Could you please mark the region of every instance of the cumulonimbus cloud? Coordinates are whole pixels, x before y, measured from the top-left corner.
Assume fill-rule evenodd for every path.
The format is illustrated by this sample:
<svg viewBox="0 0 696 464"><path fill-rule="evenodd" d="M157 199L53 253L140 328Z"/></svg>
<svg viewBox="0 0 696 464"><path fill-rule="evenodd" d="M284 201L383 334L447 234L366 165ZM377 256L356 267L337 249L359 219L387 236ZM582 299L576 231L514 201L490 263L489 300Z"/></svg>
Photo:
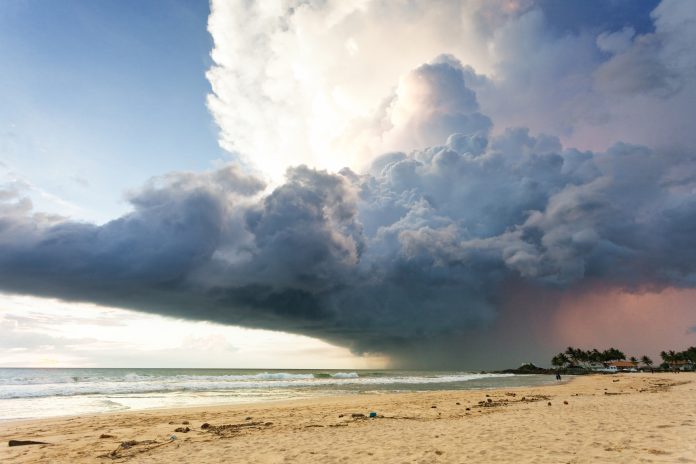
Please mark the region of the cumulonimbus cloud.
<svg viewBox="0 0 696 464"><path fill-rule="evenodd" d="M366 172L358 173L347 168L336 174L301 166L288 169L285 182L266 193L264 183L232 166L206 173L176 173L153 180L130 198L134 211L101 226L33 215L18 195L4 191L0 227L0 289L7 291L90 301L180 317L303 333L351 347L357 352L382 352L398 356L402 350L458 338L490 326L501 313L508 285L534 291L574 288L595 280L620 288L693 287L696 283L696 249L691 245L696 227L696 164L693 155L664 154L645 147L618 143L602 154L563 147L557 137L531 134L524 128L509 129L496 136L490 135L491 120L481 114L473 92L466 84L466 69L447 56L416 68L411 76L423 85L416 103L432 108L413 123L415 130L436 122L453 132L440 144L409 152L390 152L376 158Z"/></svg>
<svg viewBox="0 0 696 464"><path fill-rule="evenodd" d="M440 143L445 128L433 120L429 126L412 127L432 109L418 94L420 87L410 71L440 55L450 55L467 65L468 87L476 92L481 111L497 123L492 132L499 134L507 127L529 127L532 132L556 134L565 145L602 152L618 140L655 147L685 149L696 145L696 132L690 128L696 99L696 55L693 51L696 9L689 1L663 0L646 18L653 28L633 26L629 12L637 7L614 1L593 5L595 22L560 30L553 10L583 9L577 5L554 6L543 0L492 0L336 1L284 0L269 2L213 0L208 27L214 42L208 79L213 89L207 103L220 129L220 144L266 174L280 179L286 167L302 164L335 172L345 166L362 171L375 157L386 151L410 151ZM616 26L603 22L625 10L625 21ZM439 74L441 89L448 85L447 76Z"/></svg>
<svg viewBox="0 0 696 464"><path fill-rule="evenodd" d="M271 185L235 165L204 173L173 173L153 180L130 196L132 212L100 226L34 212L19 189L0 190L0 290L99 303L182 317L307 334L364 352L378 352L413 360L433 346L444 363L468 362L480 352L453 353L450 343L475 346L502 318L539 311L527 296L579 290L595 283L630 290L696 286L696 163L692 133L683 132L685 114L694 114L683 102L694 94L693 52L679 47L689 33L686 2L664 2L654 11L655 31L641 34L628 30L565 34L560 41L546 40L543 11L524 1L502 15L477 1L471 11L445 2L438 11L418 2L399 3L367 1L345 6L344 2L282 4L214 2L209 26L216 43L209 78L215 92L208 103L221 129L222 146L253 158L265 155L263 163L287 170L283 182ZM626 123L624 106L645 109L634 117L639 128L651 121L662 138L651 147L618 141L600 151L566 148L559 137L523 127L504 128L499 119L509 123L527 114L533 127L570 127L574 138L602 122L602 129L620 130ZM404 39L406 31L425 31L424 48L393 58L387 45L376 49L379 60L362 58L353 66L343 61L368 49L376 30ZM462 65L453 54L467 54L467 47L445 45L452 36L433 25L461 27L462 21L479 27L460 32L485 50L466 62L479 62L486 76ZM378 62L389 72L374 77L363 72ZM637 75L615 73L620 63L627 63ZM636 130L617 131L623 139L636 140ZM659 148L674 126L675 143ZM343 161L350 167L339 170L321 170ZM339 153L323 165L317 154ZM324 82L347 72L345 83ZM527 331L534 322L523 320L516 330ZM242 34L228 24L245 20ZM346 94L360 104L342 107ZM565 66L570 52L576 52L574 64ZM306 100L308 90L316 90L316 99ZM338 119L321 120L326 114L339 114ZM584 101L598 102L598 108L583 106ZM359 87L374 78L379 85ZM535 56L514 53L533 49ZM543 311L555 310L550 299ZM343 55L329 54L339 45Z"/></svg>

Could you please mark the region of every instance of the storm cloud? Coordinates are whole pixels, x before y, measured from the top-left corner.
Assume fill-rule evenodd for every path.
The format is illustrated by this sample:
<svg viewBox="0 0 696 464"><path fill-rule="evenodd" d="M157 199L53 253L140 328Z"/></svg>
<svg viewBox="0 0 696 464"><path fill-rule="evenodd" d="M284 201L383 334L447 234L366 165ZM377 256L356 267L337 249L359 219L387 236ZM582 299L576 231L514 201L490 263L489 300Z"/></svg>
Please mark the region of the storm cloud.
<svg viewBox="0 0 696 464"><path fill-rule="evenodd" d="M183 318L305 334L351 348L355 353L384 353L396 364L488 366L515 361L540 345L564 298L605 290L633 293L696 288L696 132L693 127L696 98L696 55L693 49L695 9L692 3L666 0L636 20L601 22L592 15L611 18L621 7L610 1L566 27L579 6L529 1L322 2L290 0L276 3L212 1L208 27L214 41L208 107L220 130L219 143L238 161L209 172L175 172L154 179L128 195L131 212L101 225L36 212L21 183L0 187L0 291L90 302Z"/></svg>
<svg viewBox="0 0 696 464"><path fill-rule="evenodd" d="M441 57L414 70L410 77L418 81L418 95L401 97L418 108L418 119L409 118L413 134L430 125L447 128L449 135L438 144L409 152L390 152L377 157L363 173L346 168L336 174L299 165L287 170L285 182L269 190L263 182L232 165L206 173L173 173L153 180L130 196L132 212L101 226L35 213L17 188L0 191L0 290L92 302L193 319L302 333L365 352L386 353L398 361L404 353L437 351L449 363L447 340L473 344L502 318L536 309L524 298L511 302L509 288L517 295L574 290L596 282L630 291L696 286L696 249L691 245L696 232L696 161L692 154L657 152L647 147L618 143L602 154L563 147L558 138L514 127L491 136L492 121L480 112L475 93L467 85L468 70L451 57Z"/></svg>

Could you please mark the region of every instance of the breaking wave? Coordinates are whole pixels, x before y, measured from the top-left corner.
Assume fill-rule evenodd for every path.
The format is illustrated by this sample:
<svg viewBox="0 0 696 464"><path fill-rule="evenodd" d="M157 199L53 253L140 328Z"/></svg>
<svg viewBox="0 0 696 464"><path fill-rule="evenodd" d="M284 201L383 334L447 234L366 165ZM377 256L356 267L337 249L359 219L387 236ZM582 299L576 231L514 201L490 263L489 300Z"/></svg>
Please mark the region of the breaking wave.
<svg viewBox="0 0 696 464"><path fill-rule="evenodd" d="M63 375L17 376L0 378L0 399L31 398L101 394L106 395L169 392L233 392L237 390L262 389L278 389L324 387L337 387L355 385L410 385L466 382L480 379L512 376L512 374L453 373L443 374L402 374L339 372L293 373L285 372L267 372L232 374L167 374L148 372L129 372L101 375L67 376Z"/></svg>

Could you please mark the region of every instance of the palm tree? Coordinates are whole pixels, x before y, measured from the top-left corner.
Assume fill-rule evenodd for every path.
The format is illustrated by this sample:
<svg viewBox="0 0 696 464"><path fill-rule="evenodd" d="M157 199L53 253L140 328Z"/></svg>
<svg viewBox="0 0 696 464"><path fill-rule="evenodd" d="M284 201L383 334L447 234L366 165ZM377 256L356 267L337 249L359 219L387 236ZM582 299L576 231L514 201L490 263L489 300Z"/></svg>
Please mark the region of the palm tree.
<svg viewBox="0 0 696 464"><path fill-rule="evenodd" d="M667 369L667 371L670 367L670 363L674 360L673 359L669 352L663 351L660 352L660 357L662 358L663 362L663 363L660 367L663 369Z"/></svg>
<svg viewBox="0 0 696 464"><path fill-rule="evenodd" d="M665 363L670 367L668 368L673 368L675 362L679 360L680 358L680 354L673 350L666 351L668 352L662 351L660 355L664 362Z"/></svg>
<svg viewBox="0 0 696 464"><path fill-rule="evenodd" d="M589 362L591 352L589 351L590 350L586 351L579 349L577 355L578 361L579 361L584 365L582 366L587 367L587 363Z"/></svg>
<svg viewBox="0 0 696 464"><path fill-rule="evenodd" d="M612 360L625 360L626 358L625 354L619 350L613 347L612 346L609 350L610 354Z"/></svg>
<svg viewBox="0 0 696 464"><path fill-rule="evenodd" d="M571 364L575 365L577 362L577 354L579 350L576 349L570 346L569 346L563 354L567 356L567 358Z"/></svg>
<svg viewBox="0 0 696 464"><path fill-rule="evenodd" d="M696 362L696 347L690 346L685 352L684 350L685 357L689 360L693 362Z"/></svg>
<svg viewBox="0 0 696 464"><path fill-rule="evenodd" d="M629 361L635 365L639 364L638 363L638 359L636 357L632 356L629 359Z"/></svg>
<svg viewBox="0 0 696 464"><path fill-rule="evenodd" d="M560 361L557 354L551 360L551 362L552 366L556 367L560 367L561 366Z"/></svg>
<svg viewBox="0 0 696 464"><path fill-rule="evenodd" d="M553 366L558 367L564 367L569 361L567 357L564 353L560 353L558 354L552 358L551 362Z"/></svg>
<svg viewBox="0 0 696 464"><path fill-rule="evenodd" d="M597 363L602 362L602 354L595 348L590 352L589 353L589 360L592 362Z"/></svg>
<svg viewBox="0 0 696 464"><path fill-rule="evenodd" d="M641 357L641 361L642 363L650 368L652 366L653 362L651 358L646 355L644 355Z"/></svg>
<svg viewBox="0 0 696 464"><path fill-rule="evenodd" d="M559 358L563 364L565 366L571 363L571 360L563 353L559 353Z"/></svg>

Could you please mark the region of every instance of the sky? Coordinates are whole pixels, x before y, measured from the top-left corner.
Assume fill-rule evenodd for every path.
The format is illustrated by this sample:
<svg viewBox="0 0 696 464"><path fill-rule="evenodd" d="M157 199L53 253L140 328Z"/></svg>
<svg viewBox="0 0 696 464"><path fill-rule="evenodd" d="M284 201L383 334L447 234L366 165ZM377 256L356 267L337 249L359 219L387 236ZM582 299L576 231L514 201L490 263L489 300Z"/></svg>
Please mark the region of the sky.
<svg viewBox="0 0 696 464"><path fill-rule="evenodd" d="M4 182L20 181L40 210L101 223L128 211L129 205L124 199L125 192L142 184L151 177L170 171L207 169L226 156L217 144L215 125L204 104L209 87L204 74L210 65L209 53L213 42L206 30L208 7L205 2L122 1L88 2L50 2L10 0L0 7L0 54L4 66L0 78L1 175Z"/></svg>
<svg viewBox="0 0 696 464"><path fill-rule="evenodd" d="M298 0L181 2L9 0L0 7L0 319L3 366L141 366L377 368L389 367L498 368L532 361L540 364L571 343L585 348L618 345L636 356L696 345L696 152L696 49L696 4L682 1L418 0Z"/></svg>

